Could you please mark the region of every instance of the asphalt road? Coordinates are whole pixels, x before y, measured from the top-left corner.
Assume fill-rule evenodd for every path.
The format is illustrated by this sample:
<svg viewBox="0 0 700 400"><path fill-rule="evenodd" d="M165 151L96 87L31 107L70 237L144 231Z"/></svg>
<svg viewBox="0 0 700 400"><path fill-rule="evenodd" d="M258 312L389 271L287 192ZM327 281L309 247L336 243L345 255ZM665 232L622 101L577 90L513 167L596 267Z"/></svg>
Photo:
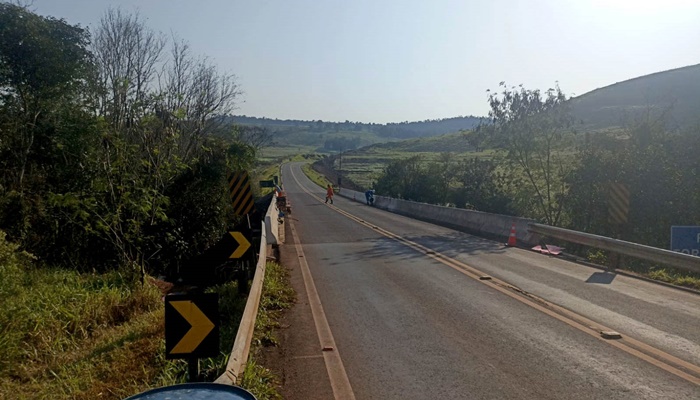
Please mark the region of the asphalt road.
<svg viewBox="0 0 700 400"><path fill-rule="evenodd" d="M297 364L286 369L295 375L284 380L295 387L285 391L286 398L335 398L389 399L700 399L700 295L690 293L519 249L383 211L336 195L333 206L323 204L324 190L307 180L297 163L283 165L282 181L294 211L287 221L285 253L297 251L292 258L301 262L292 266L301 305L293 327L289 327L285 363ZM327 321L334 347L323 353L324 334L323 321ZM315 290L321 311L311 316L315 300L305 290ZM600 331L620 333L620 339L603 338Z"/></svg>

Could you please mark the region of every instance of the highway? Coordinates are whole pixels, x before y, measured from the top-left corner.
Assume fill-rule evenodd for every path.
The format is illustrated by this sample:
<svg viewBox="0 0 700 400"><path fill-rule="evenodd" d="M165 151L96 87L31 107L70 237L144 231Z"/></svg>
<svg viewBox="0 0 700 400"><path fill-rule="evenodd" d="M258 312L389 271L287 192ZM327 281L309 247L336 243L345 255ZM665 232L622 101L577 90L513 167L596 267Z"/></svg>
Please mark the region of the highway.
<svg viewBox="0 0 700 400"><path fill-rule="evenodd" d="M284 252L293 252L300 265L290 266L303 285L297 297L312 313L302 328L297 325L288 329L305 334L289 343L306 343L287 350L286 363L296 364L284 368L297 371L289 378L285 398L399 399L700 399L700 295L516 248L376 209L337 195L333 205L324 204L325 190L312 183L301 170L301 163L284 164L281 178L294 212L287 218ZM304 375L305 360L316 357L326 371L310 368Z"/></svg>

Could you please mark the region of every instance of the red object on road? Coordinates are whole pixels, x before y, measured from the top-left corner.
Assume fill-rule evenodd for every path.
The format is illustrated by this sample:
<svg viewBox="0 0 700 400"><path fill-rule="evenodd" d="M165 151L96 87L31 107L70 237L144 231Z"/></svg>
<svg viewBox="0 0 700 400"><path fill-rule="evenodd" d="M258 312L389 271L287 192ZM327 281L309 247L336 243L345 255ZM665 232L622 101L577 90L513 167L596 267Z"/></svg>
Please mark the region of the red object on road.
<svg viewBox="0 0 700 400"><path fill-rule="evenodd" d="M516 246L516 234L515 225L513 222L511 229L507 244L507 246Z"/></svg>

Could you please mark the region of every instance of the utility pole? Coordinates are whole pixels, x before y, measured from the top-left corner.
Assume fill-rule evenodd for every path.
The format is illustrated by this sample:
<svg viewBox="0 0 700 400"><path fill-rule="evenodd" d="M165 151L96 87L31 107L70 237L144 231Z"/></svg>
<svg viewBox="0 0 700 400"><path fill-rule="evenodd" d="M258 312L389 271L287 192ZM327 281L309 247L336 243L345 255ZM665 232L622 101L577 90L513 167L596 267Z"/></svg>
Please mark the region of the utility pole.
<svg viewBox="0 0 700 400"><path fill-rule="evenodd" d="M343 149L340 150L339 161L339 165L338 182L338 186L339 192L341 187L342 181L342 159Z"/></svg>

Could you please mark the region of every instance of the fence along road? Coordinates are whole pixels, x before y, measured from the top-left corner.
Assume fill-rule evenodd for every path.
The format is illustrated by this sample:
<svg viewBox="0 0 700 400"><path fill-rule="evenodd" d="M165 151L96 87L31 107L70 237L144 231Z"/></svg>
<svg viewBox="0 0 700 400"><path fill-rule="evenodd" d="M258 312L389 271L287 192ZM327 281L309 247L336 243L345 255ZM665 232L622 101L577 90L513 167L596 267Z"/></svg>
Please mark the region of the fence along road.
<svg viewBox="0 0 700 400"><path fill-rule="evenodd" d="M306 179L297 163L283 167L284 188L295 206L294 217L303 251L356 398L626 398L696 398L700 392L700 299L695 295L529 252L383 211L349 199L336 198L334 206L323 204L323 190ZM606 339L602 333L619 332L623 339Z"/></svg>
<svg viewBox="0 0 700 400"><path fill-rule="evenodd" d="M261 236L258 261L246 304L232 349L229 358L225 372L216 379L215 383L234 385L239 383L248 360L249 352L254 331L255 322L261 297L267 258L267 244L277 243L277 232L278 228L276 214L275 202L273 198L265 216L264 227L261 232Z"/></svg>

